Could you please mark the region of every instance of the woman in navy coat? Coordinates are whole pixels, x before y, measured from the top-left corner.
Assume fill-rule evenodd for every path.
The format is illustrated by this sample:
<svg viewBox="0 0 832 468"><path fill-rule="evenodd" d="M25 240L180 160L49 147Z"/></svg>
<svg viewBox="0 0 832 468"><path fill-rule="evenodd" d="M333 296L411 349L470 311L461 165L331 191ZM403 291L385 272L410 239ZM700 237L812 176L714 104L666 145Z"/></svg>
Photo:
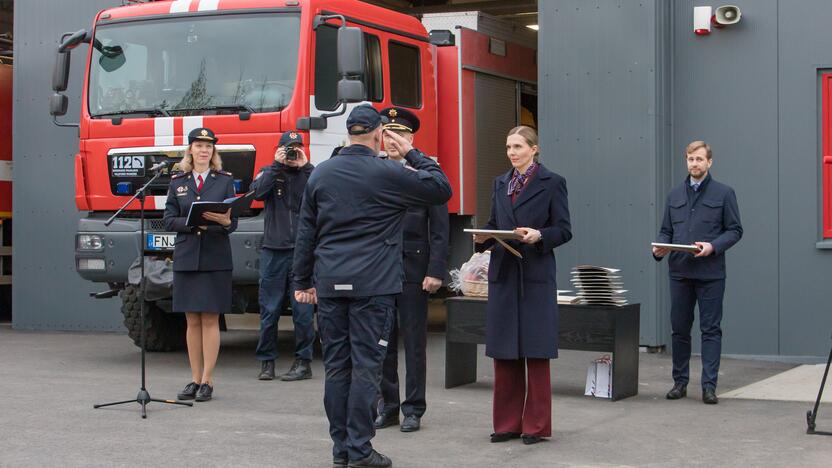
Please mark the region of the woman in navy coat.
<svg viewBox="0 0 832 468"><path fill-rule="evenodd" d="M166 230L176 232L173 260L173 312L185 313L187 324L186 339L192 379L178 395L179 399L211 400L213 391L213 372L217 359L220 343L219 314L230 312L232 288L232 261L229 234L236 228L237 220L231 217L231 209L224 213L205 213L206 226L190 227L185 223L191 206L195 201L221 201L235 195L232 174L221 170L221 161L215 145L218 140L210 129L198 128L189 133L189 145L179 167L183 172L172 177L165 209L164 218Z"/></svg>
<svg viewBox="0 0 832 468"><path fill-rule="evenodd" d="M494 359L495 373L492 443L522 437L525 444L532 444L551 436L551 392L549 360L558 357L558 309L556 299L556 264L553 249L571 240L566 183L563 177L550 171L538 162L538 137L534 129L520 125L509 132L506 145L507 155L513 167L509 172L495 179L493 188L491 217L484 229L513 230L523 236L520 240L505 241L523 255L521 260L494 240L482 235L474 236L478 251L493 248L489 265L486 340L486 355Z"/></svg>

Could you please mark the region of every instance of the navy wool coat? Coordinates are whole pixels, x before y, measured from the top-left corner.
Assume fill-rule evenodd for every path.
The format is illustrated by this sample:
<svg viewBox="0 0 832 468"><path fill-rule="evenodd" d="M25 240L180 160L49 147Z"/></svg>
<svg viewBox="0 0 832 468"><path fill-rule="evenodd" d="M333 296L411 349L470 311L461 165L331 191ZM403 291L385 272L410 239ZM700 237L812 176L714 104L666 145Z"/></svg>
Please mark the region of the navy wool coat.
<svg viewBox="0 0 832 468"><path fill-rule="evenodd" d="M486 355L495 359L556 358L558 354L558 308L556 298L556 262L553 249L572 239L566 182L563 177L546 169L542 164L513 204L507 192L513 170L496 178L493 187L491 216L484 229L512 230L518 227L530 227L542 232L542 240L532 245L514 241L506 241L523 255L522 261L492 239L478 246L479 251L493 246L489 268L489 294L487 306Z"/></svg>

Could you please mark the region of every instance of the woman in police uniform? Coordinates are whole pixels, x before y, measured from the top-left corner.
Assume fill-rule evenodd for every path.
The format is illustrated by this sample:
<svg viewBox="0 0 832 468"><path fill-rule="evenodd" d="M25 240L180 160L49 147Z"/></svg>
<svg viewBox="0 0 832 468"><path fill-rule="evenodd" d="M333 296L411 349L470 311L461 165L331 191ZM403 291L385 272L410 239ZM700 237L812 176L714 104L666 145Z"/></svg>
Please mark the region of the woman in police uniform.
<svg viewBox="0 0 832 468"><path fill-rule="evenodd" d="M221 201L235 195L232 174L221 170L221 161L215 145L218 140L209 128L197 128L188 135L189 145L179 167L183 172L172 176L164 216L166 230L177 233L174 252L173 311L186 314L188 355L193 379L177 397L184 400L208 401L212 398L213 386L212 377L218 354L220 341L219 314L231 312L232 259L229 235L236 227L237 221L231 217L231 212L203 214L206 224L196 227L186 226L187 216L192 203L196 201Z"/></svg>

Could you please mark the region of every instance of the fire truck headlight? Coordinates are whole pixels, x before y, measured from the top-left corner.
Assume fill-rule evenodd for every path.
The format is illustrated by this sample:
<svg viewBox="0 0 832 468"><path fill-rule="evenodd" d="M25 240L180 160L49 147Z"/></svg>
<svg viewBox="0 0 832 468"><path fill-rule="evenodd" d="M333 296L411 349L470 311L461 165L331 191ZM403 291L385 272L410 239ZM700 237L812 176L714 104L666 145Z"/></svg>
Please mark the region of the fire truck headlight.
<svg viewBox="0 0 832 468"><path fill-rule="evenodd" d="M104 246L103 240L100 235L90 234L80 234L76 236L77 242L77 250L82 251L102 251Z"/></svg>

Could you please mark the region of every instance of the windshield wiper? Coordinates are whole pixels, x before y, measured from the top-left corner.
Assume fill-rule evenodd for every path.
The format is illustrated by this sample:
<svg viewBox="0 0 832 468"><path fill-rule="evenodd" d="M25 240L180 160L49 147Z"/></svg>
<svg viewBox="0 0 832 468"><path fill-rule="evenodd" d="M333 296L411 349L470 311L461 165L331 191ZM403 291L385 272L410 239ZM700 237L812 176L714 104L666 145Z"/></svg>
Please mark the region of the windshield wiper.
<svg viewBox="0 0 832 468"><path fill-rule="evenodd" d="M154 108L149 108L129 109L120 111L110 112L99 114L94 115L94 117L105 117L126 115L133 114L145 114L149 116L156 116L160 115L162 116L169 117L170 115L169 111L159 107Z"/></svg>
<svg viewBox="0 0 832 468"><path fill-rule="evenodd" d="M225 105L210 105L198 107L190 108L180 108L168 109L173 112L186 111L193 111L208 110L221 111L225 110L230 111L243 111L251 113L255 113L255 110L251 106L244 104L229 104Z"/></svg>

